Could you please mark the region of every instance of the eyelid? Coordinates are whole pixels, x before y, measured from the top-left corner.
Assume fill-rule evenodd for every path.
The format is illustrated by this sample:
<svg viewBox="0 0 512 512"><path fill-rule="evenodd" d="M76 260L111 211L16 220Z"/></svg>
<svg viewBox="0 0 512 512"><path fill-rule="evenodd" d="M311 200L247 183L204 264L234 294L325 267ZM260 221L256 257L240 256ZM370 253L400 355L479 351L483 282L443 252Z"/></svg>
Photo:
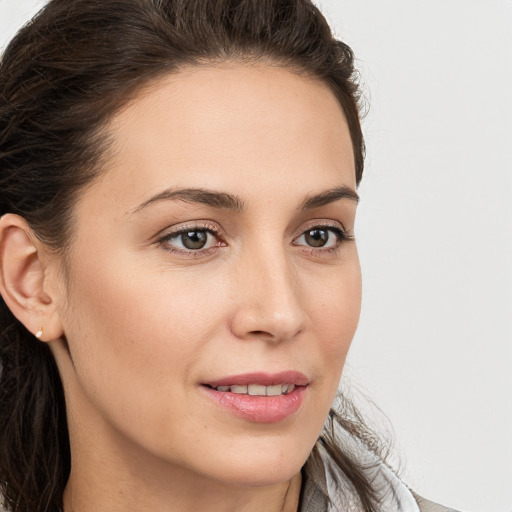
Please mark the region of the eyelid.
<svg viewBox="0 0 512 512"><path fill-rule="evenodd" d="M300 230L300 233L293 238L293 245L300 247L312 254L324 255L338 251L345 243L356 241L352 231L348 230L341 221L337 221L325 219L315 219L302 226ZM333 246L325 247L324 246L316 247L300 244L296 242L309 231L314 230L315 229L323 229L333 231L337 239L337 243Z"/></svg>
<svg viewBox="0 0 512 512"><path fill-rule="evenodd" d="M220 237L223 237L223 231L217 222L206 220L194 220L192 221L188 221L170 226L160 231L155 237L156 239L167 238L191 231L197 230L198 231L209 231Z"/></svg>
<svg viewBox="0 0 512 512"><path fill-rule="evenodd" d="M197 256L205 255L214 248L227 245L224 239L223 231L217 223L210 221L199 220L197 221L191 221L169 227L160 232L156 237L155 243L162 246L170 252L178 254ZM219 243L205 249L182 249L171 245L168 241L169 239L174 238L191 231L204 231L209 233L215 237Z"/></svg>
<svg viewBox="0 0 512 512"><path fill-rule="evenodd" d="M304 233L306 231L310 230L314 228L330 228L337 229L345 233L349 234L350 232L344 225L341 221L334 220L330 219L315 219L308 222L300 227L300 231L297 236Z"/></svg>

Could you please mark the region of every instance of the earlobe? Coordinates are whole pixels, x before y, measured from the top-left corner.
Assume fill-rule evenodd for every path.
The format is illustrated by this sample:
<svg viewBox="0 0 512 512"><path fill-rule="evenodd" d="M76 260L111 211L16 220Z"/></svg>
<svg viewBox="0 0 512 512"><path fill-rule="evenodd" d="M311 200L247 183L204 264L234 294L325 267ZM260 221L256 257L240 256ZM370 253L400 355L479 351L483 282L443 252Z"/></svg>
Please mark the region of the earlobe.
<svg viewBox="0 0 512 512"><path fill-rule="evenodd" d="M61 336L61 326L52 298L45 289L45 269L39 253L39 243L25 219L17 215L7 214L0 218L0 294L11 311L24 326L42 341L50 341Z"/></svg>

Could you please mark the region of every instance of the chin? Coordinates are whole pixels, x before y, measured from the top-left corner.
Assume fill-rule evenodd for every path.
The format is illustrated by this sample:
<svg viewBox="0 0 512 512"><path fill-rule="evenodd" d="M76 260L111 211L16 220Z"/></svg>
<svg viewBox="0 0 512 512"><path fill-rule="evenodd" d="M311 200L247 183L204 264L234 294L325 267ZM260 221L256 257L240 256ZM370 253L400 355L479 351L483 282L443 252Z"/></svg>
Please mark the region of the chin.
<svg viewBox="0 0 512 512"><path fill-rule="evenodd" d="M227 449L221 454L213 454L203 461L208 461L208 467L203 467L203 474L207 475L228 485L248 487L259 487L276 485L288 481L300 471L311 451L314 442L288 443L277 445L269 442L266 448L261 446L260 440L256 440L252 449L238 449L234 446Z"/></svg>
<svg viewBox="0 0 512 512"><path fill-rule="evenodd" d="M227 485L239 487L269 487L281 484L290 480L301 470L304 460L300 463L286 463L278 465L270 463L264 467L249 464L242 467L237 467L230 471L223 473L220 480Z"/></svg>

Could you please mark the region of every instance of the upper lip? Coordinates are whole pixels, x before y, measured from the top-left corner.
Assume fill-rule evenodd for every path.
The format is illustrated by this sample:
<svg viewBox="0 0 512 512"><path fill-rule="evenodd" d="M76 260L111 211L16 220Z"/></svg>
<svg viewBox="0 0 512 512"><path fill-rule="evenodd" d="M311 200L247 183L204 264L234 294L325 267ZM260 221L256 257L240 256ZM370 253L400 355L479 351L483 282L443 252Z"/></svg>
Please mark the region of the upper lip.
<svg viewBox="0 0 512 512"><path fill-rule="evenodd" d="M293 384L296 386L307 386L310 380L301 372L290 370L292 371L284 371L276 373L272 373L256 372L229 376L206 382L204 384L215 388L221 386L243 385L258 384L266 386L271 386L279 384Z"/></svg>

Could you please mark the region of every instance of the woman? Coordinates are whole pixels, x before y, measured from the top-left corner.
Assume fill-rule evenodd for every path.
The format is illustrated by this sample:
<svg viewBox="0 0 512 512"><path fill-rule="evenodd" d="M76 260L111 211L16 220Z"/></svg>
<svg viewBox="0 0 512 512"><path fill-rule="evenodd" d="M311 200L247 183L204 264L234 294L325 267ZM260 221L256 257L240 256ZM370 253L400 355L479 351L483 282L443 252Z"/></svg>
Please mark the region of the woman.
<svg viewBox="0 0 512 512"><path fill-rule="evenodd" d="M0 208L1 376L0 473L7 510L76 512L132 510L191 511L444 510L411 493L380 459L377 445L352 405L340 398L339 413L330 410L359 315L361 288L359 264L353 231L364 154L351 49L334 38L319 11L309 1L207 0L53 0L8 46L0 72Z"/></svg>

